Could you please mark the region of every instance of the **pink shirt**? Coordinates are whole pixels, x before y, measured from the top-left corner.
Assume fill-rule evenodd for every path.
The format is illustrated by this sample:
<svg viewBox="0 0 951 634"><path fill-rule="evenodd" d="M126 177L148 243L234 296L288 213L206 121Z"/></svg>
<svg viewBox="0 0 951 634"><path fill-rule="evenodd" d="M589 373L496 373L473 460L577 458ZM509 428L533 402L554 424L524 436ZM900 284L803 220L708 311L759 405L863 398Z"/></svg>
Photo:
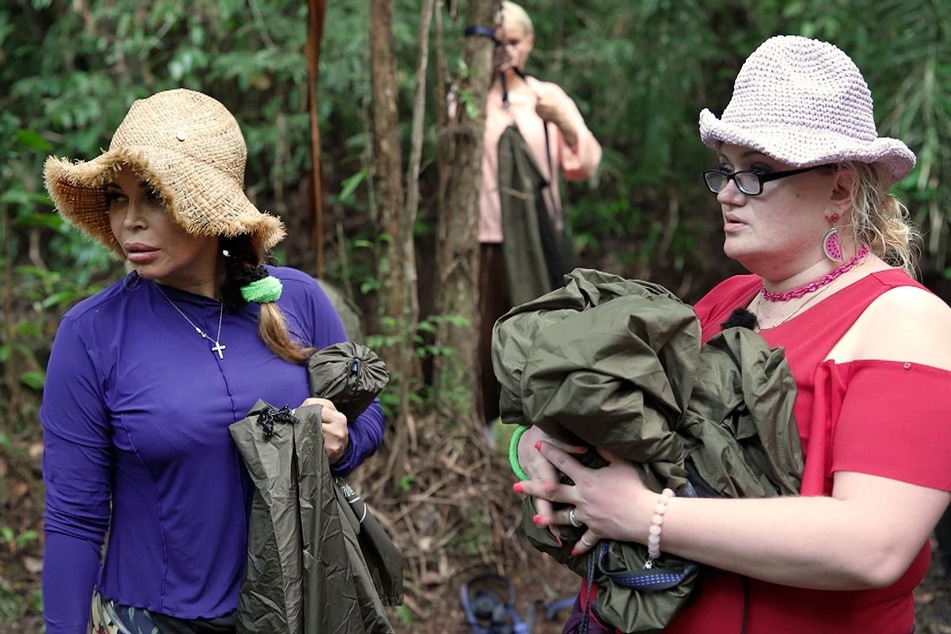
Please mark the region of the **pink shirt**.
<svg viewBox="0 0 951 634"><path fill-rule="evenodd" d="M531 149L540 168L552 184L546 197L556 228L560 229L563 224L557 178L552 180L546 145L543 121L534 110L538 100L537 94L543 94L546 100L559 108L569 119L578 135L577 147L572 148L568 146L559 128L554 123L548 123L551 163L560 166L563 176L569 180L582 180L594 174L600 162L602 153L600 144L585 124L584 119L572 99L556 84L526 77L530 90L512 89L509 95L509 108L504 107L498 85L493 85L487 101L482 166L482 185L480 193L480 219L478 237L479 243L502 243L502 233L498 170L498 146L501 135L508 126L515 124ZM551 204L550 196L554 196L555 204Z"/></svg>

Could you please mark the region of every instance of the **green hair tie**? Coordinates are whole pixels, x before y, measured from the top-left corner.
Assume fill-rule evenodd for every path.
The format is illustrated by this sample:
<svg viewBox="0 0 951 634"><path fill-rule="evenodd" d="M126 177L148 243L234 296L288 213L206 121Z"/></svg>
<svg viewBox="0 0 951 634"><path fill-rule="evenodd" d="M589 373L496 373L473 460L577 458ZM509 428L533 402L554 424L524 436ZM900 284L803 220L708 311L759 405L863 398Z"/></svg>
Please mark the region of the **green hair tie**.
<svg viewBox="0 0 951 634"><path fill-rule="evenodd" d="M241 295L245 301L252 302L260 304L274 302L278 300L282 293L283 286L280 280L272 275L265 277L240 288Z"/></svg>
<svg viewBox="0 0 951 634"><path fill-rule="evenodd" d="M526 472L522 468L518 459L518 444L521 437L531 426L529 425L519 425L511 437L509 448L509 458L511 467L516 476L521 480L529 480L530 478Z"/></svg>

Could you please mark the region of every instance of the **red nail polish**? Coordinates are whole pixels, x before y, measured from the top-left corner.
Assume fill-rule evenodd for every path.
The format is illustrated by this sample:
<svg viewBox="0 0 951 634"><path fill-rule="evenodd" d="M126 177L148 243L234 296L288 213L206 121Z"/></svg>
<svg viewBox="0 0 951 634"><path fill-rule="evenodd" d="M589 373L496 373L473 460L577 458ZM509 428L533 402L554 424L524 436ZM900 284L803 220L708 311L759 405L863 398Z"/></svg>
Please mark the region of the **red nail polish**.
<svg viewBox="0 0 951 634"><path fill-rule="evenodd" d="M534 444L534 448L537 450L540 450L541 448L541 442L539 441Z"/></svg>
<svg viewBox="0 0 951 634"><path fill-rule="evenodd" d="M523 486L521 482L516 482L518 483L514 483L512 487L514 492L519 493L523 493Z"/></svg>
<svg viewBox="0 0 951 634"><path fill-rule="evenodd" d="M537 514L532 517L533 524L538 525L542 525L543 521L542 517Z"/></svg>
<svg viewBox="0 0 951 634"><path fill-rule="evenodd" d="M571 551L570 555L573 556L573 557L578 555L579 554L577 550L573 548Z"/></svg>

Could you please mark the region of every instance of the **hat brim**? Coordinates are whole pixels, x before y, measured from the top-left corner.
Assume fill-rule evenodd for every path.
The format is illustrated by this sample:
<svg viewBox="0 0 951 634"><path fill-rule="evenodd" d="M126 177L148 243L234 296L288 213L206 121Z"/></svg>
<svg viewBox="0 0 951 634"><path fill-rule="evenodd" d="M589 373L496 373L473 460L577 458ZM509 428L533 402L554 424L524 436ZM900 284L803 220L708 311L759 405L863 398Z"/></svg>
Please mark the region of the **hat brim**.
<svg viewBox="0 0 951 634"><path fill-rule="evenodd" d="M213 235L226 237L249 234L256 249L263 252L275 246L285 235L283 223L277 218L258 210L234 180L226 177L212 165L187 159L181 154L155 147L129 147L108 151L91 161L74 163L62 158L49 157L44 166L44 178L47 190L56 207L65 219L105 247L118 258L124 258L124 254L112 231L108 215L108 203L104 188L121 166L129 166L139 177L152 186L165 203L169 216L188 233L199 237Z"/></svg>
<svg viewBox="0 0 951 634"><path fill-rule="evenodd" d="M716 150L724 143L753 149L793 167L809 167L826 164L853 161L868 163L881 163L894 183L909 175L916 162L914 153L900 140L880 136L867 144L831 131L811 130L805 133L799 128L791 126L773 125L752 129L743 129L719 119L707 108L700 113L699 127L702 143Z"/></svg>

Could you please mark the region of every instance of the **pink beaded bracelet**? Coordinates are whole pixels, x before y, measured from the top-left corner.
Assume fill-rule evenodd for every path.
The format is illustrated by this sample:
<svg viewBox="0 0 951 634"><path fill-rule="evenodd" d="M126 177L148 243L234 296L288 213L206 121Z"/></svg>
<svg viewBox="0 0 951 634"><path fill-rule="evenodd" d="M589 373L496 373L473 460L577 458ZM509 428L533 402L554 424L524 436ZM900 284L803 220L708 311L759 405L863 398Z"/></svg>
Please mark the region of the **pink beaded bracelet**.
<svg viewBox="0 0 951 634"><path fill-rule="evenodd" d="M661 493L653 514L651 519L651 523L647 542L648 554L647 568L652 565L653 560L657 559L661 556L660 544L660 540L664 518L667 508L668 503L675 495L674 491L669 488L665 488Z"/></svg>

